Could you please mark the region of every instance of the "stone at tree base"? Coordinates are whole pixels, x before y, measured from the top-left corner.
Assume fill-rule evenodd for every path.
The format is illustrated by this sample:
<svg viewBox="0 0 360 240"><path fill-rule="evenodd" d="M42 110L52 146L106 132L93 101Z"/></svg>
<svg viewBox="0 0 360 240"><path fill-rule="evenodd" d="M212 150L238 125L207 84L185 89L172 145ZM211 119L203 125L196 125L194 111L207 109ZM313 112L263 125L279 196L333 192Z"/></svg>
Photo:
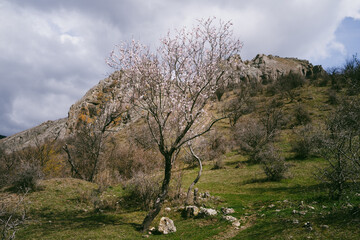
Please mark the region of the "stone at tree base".
<svg viewBox="0 0 360 240"><path fill-rule="evenodd" d="M176 228L174 224L173 220L167 217L162 217L160 220L159 226L158 227L158 231L164 234L173 233L171 232L176 232Z"/></svg>
<svg viewBox="0 0 360 240"><path fill-rule="evenodd" d="M221 210L224 215L227 215L235 213L235 210L232 208L230 208L222 207Z"/></svg>
<svg viewBox="0 0 360 240"><path fill-rule="evenodd" d="M187 207L183 210L182 215L183 217L187 218L191 217L195 217L198 216L199 212L200 212L198 207L194 206L185 206Z"/></svg>

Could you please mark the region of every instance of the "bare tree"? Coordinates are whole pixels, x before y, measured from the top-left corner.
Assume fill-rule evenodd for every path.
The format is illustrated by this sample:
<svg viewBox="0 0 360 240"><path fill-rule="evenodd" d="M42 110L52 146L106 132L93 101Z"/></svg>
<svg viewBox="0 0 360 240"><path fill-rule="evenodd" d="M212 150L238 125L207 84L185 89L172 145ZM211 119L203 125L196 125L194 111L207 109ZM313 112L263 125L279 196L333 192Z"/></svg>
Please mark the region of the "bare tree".
<svg viewBox="0 0 360 240"><path fill-rule="evenodd" d="M128 110L122 108L122 100L113 95L106 101L102 102L96 115L91 118L87 116L79 122L77 131L73 135L72 137L68 138L63 148L67 155L67 160L71 167L71 172L72 176L88 181L93 182L99 168L100 163L104 158L103 154L105 150L105 144L107 139L110 126L118 119L121 118L126 117Z"/></svg>
<svg viewBox="0 0 360 240"><path fill-rule="evenodd" d="M149 48L135 41L118 45L111 54L108 63L111 67L121 70L124 76L121 80L121 89L123 89L123 99L129 107L133 107L144 116L153 139L164 159L164 177L160 193L155 200L153 208L147 214L142 224L142 229L145 231L160 211L168 192L172 169L176 153L184 144L208 132L216 122L223 118L212 116L206 112L205 106L227 76L228 65L232 55L239 54L242 44L239 40L233 39L231 27L232 23L219 21L217 26L213 19L199 21L197 25L189 31L184 28L172 36L170 32L161 41L160 47L153 53Z"/></svg>
<svg viewBox="0 0 360 240"><path fill-rule="evenodd" d="M255 107L255 104L251 97L250 91L247 88L246 84L242 84L239 88L234 91L235 95L235 97L225 104L224 110L226 115L228 116L230 123L231 126L235 126L237 122L240 118L242 116L253 111Z"/></svg>
<svg viewBox="0 0 360 240"><path fill-rule="evenodd" d="M346 191L351 191L360 187L359 184L360 178L360 129L359 125L360 119L360 100L351 100L349 101L344 101L329 118L326 131L323 131L323 140L321 144L319 153L327 160L328 166L319 172L318 177L325 183L326 183L329 189L330 196L337 199L341 197Z"/></svg>

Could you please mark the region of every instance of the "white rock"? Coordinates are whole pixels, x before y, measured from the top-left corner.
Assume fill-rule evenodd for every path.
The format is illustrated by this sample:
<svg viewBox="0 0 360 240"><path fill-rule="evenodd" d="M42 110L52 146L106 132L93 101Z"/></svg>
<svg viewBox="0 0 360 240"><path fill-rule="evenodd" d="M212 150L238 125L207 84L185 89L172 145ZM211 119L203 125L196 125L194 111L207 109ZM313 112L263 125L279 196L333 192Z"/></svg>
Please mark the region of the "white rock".
<svg viewBox="0 0 360 240"><path fill-rule="evenodd" d="M238 221L234 221L232 224L232 226L236 227L240 227L240 222Z"/></svg>
<svg viewBox="0 0 360 240"><path fill-rule="evenodd" d="M158 231L164 234L173 233L171 232L176 232L176 228L174 224L173 220L167 217L162 217L160 220L159 226L158 227Z"/></svg>
<svg viewBox="0 0 360 240"><path fill-rule="evenodd" d="M207 208L200 207L200 214L207 216L215 216L217 215L217 211L215 209Z"/></svg>
<svg viewBox="0 0 360 240"><path fill-rule="evenodd" d="M225 215L227 216L223 216L223 219L227 220L225 221L233 222L237 221L237 218L234 217L229 215Z"/></svg>
<svg viewBox="0 0 360 240"><path fill-rule="evenodd" d="M225 207L221 208L222 213L226 215L235 213L235 210L232 208L228 208Z"/></svg>

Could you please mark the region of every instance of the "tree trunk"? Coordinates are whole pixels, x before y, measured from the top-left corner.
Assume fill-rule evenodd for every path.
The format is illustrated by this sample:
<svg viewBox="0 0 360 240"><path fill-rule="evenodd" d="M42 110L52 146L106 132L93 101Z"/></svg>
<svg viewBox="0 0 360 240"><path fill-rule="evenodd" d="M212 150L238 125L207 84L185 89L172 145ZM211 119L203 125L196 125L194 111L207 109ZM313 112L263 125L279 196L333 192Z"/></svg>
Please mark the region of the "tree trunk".
<svg viewBox="0 0 360 240"><path fill-rule="evenodd" d="M166 154L165 156L164 154L165 162L165 173L164 178L162 184L161 191L157 197L152 209L150 210L144 219L142 225L142 231L145 232L149 227L152 222L158 214L160 212L162 205L164 201L167 196L171 177L172 163L172 157L170 154Z"/></svg>
<svg viewBox="0 0 360 240"><path fill-rule="evenodd" d="M190 195L191 191L194 186L199 180L201 176L202 170L202 163L200 158L196 155L195 154L193 151L192 147L190 145L190 149L191 153L196 160L198 161L199 165L199 169L197 177L195 179L189 187L188 190L186 199L185 204L186 207L189 203ZM194 198L195 200L195 195Z"/></svg>

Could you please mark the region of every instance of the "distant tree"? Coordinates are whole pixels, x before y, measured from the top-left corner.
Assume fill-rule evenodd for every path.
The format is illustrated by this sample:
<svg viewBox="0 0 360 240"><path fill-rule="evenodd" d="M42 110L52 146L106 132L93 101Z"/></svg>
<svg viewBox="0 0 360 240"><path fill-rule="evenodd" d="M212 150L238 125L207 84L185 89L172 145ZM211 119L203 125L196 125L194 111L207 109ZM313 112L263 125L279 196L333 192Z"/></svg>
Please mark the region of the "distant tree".
<svg viewBox="0 0 360 240"><path fill-rule="evenodd" d="M348 86L348 90L347 91L348 95L355 95L360 93L360 59L358 59L357 55L354 55L352 59L347 61L345 65L344 66L342 71L345 77Z"/></svg>
<svg viewBox="0 0 360 240"><path fill-rule="evenodd" d="M171 178L171 172L176 154L184 144L208 132L216 122L223 118L208 115L205 106L227 76L227 69L232 55L239 54L242 44L239 40L233 39L231 27L232 23L219 21L217 26L213 19L199 21L197 25L189 31L184 28L172 36L170 32L161 41L160 47L153 53L149 48L136 41L119 44L111 54L108 63L111 67L122 71L123 75L120 87L123 91L123 100L127 106L136 110L145 117L153 139L164 159L165 167L161 190L156 199L152 208L146 216L142 224L144 232L158 214L167 195Z"/></svg>

